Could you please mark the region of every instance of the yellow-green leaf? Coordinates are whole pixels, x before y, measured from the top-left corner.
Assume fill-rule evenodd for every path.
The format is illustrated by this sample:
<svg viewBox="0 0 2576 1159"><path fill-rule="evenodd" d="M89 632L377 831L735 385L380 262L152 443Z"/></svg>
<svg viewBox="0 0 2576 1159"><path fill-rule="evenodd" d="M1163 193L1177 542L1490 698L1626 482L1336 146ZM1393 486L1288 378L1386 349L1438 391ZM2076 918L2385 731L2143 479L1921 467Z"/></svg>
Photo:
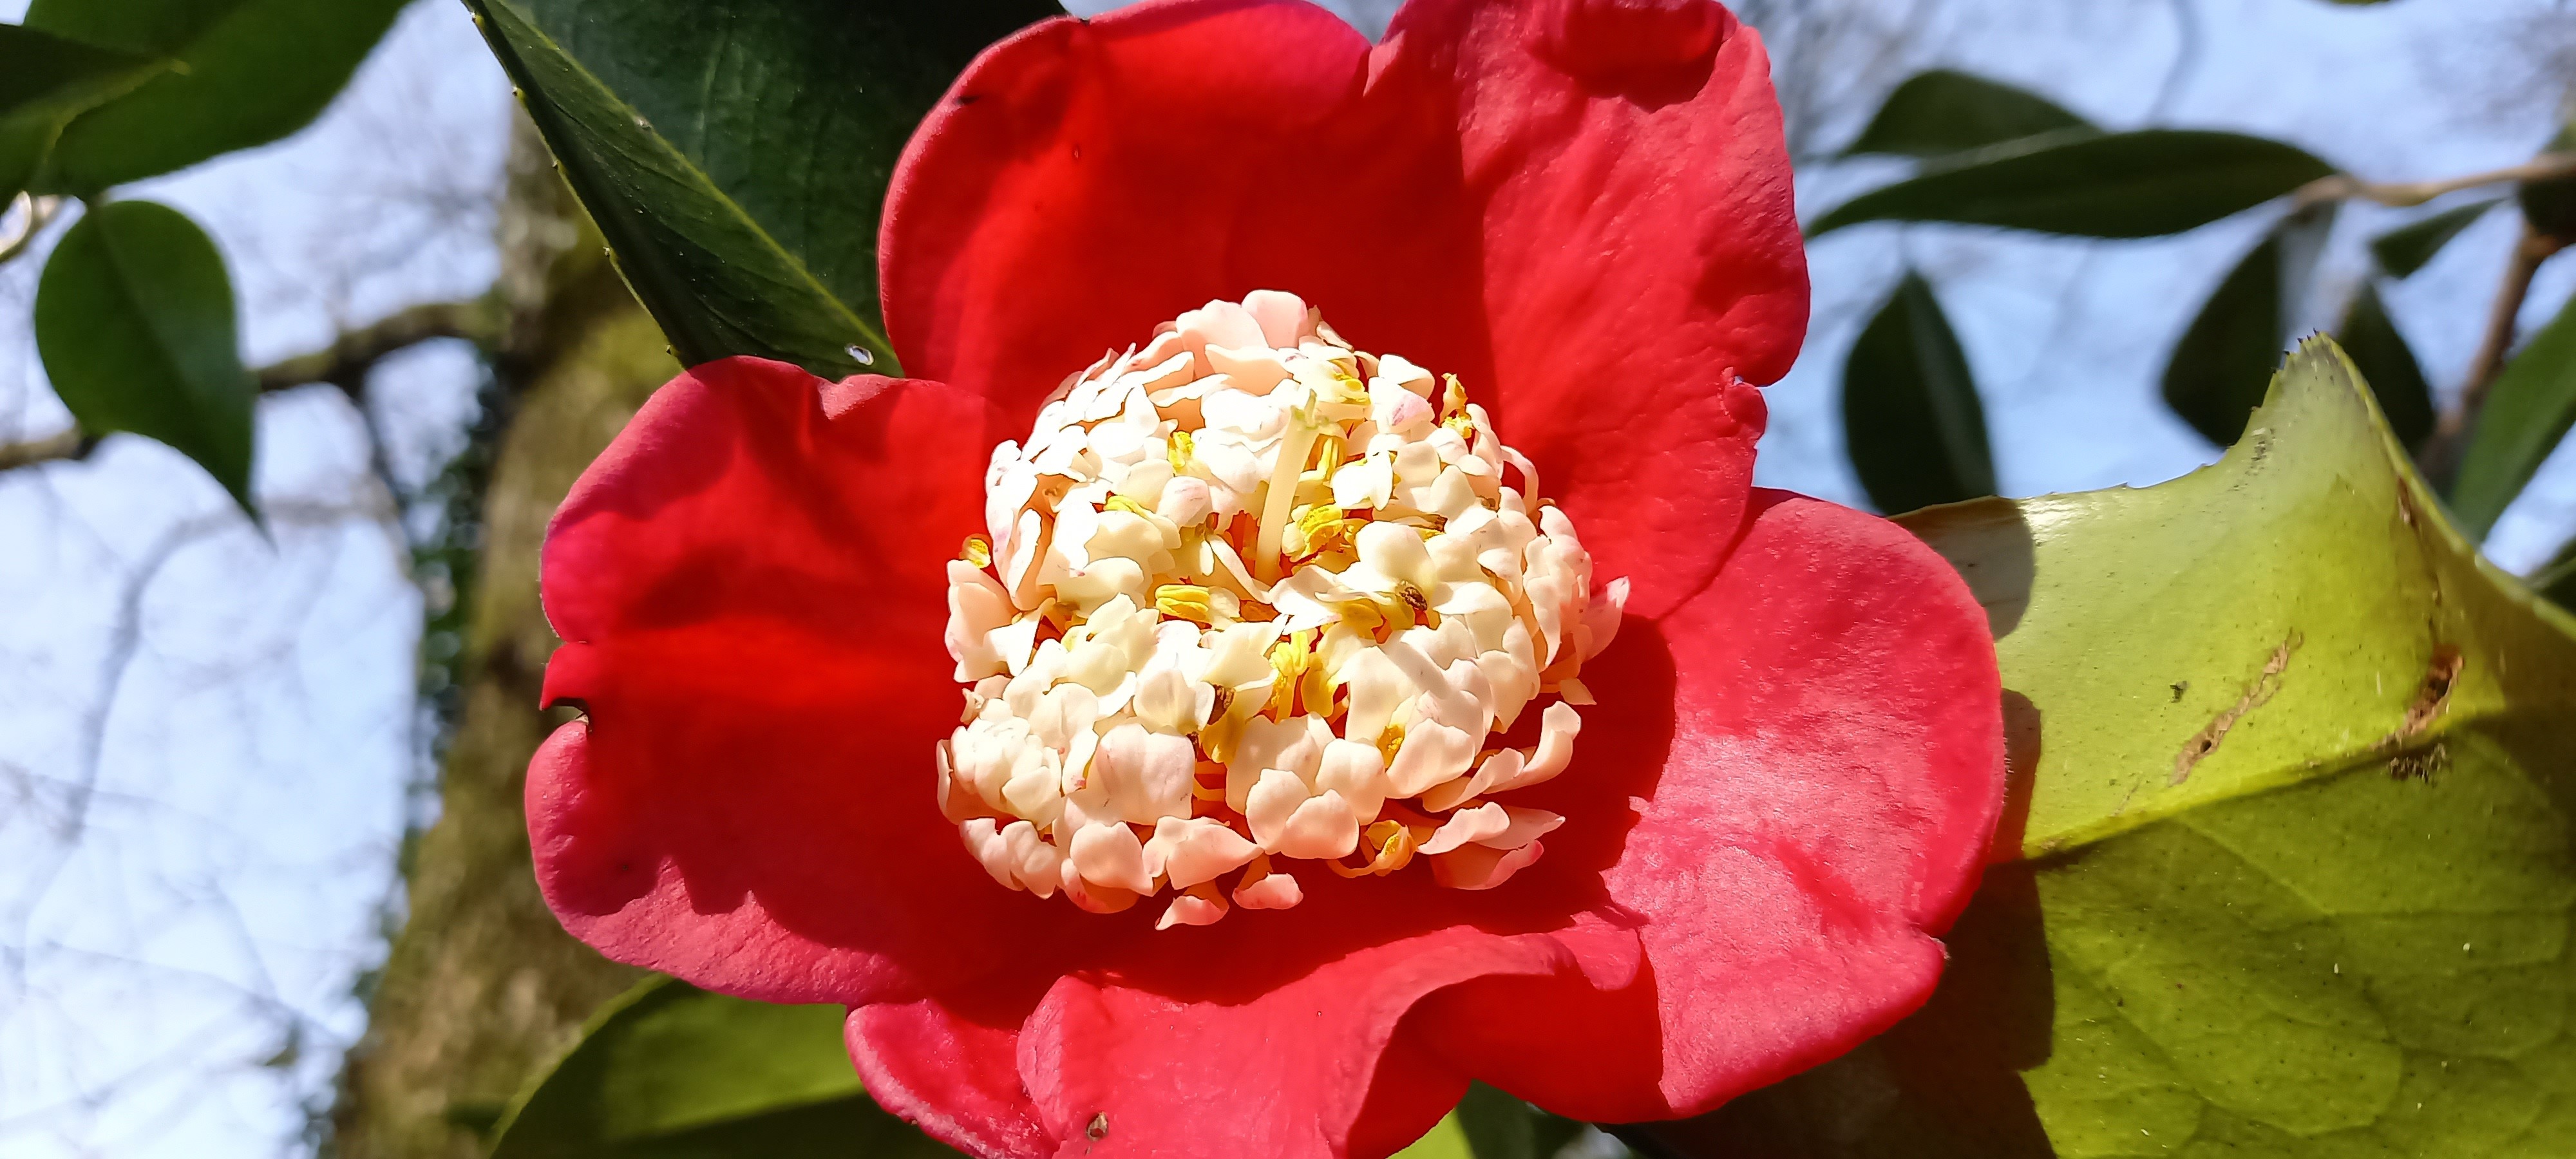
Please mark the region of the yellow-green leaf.
<svg viewBox="0 0 2576 1159"><path fill-rule="evenodd" d="M2318 338L2295 354L2244 437L2220 463L2157 488L1953 505L1904 520L1959 567L1990 614L2004 677L2014 784L2001 857L1949 941L1953 962L1927 1008L1851 1055L1670 1132L1701 1153L2006 1159L2260 1155L2276 1159L2542 1157L2576 1154L2576 1039L2566 1017L2576 993L2576 622L2483 561L2444 517L2339 350Z"/></svg>

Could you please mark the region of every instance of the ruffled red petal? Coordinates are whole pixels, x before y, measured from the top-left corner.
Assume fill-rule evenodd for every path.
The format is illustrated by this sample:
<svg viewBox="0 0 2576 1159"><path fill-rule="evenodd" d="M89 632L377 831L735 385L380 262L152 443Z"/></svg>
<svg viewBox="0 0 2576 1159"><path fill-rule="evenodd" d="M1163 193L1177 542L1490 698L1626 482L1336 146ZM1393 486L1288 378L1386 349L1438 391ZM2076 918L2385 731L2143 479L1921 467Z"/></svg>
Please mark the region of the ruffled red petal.
<svg viewBox="0 0 2576 1159"><path fill-rule="evenodd" d="M942 642L946 560L981 519L981 474L993 438L982 399L940 384L865 377L828 385L787 364L737 358L695 368L659 391L577 484L550 526L542 575L548 617L565 641L548 664L546 699L582 705L587 717L561 727L532 762L526 796L540 885L568 929L608 954L738 994L788 1001L861 1000L891 985L887 956L932 952L978 921L1007 922L1017 896L995 890L931 807L930 753L959 711ZM920 801L927 815L886 808Z"/></svg>
<svg viewBox="0 0 2576 1159"><path fill-rule="evenodd" d="M987 52L925 122L895 174L881 245L888 331L911 372L972 385L1005 404L1029 409L1065 375L1202 301L1273 287L1306 296L1353 342L1457 374L1494 410L1505 440L1529 453L1612 573L1632 576L1641 611L1665 611L1706 581L1724 550L1702 532L1739 521L1763 417L1757 394L1734 384L1775 380L1793 361L1805 323L1807 288L1785 151L1760 39L1706 0L1637 5L1600 0L1414 0L1375 52L1354 31L1304 0L1154 0L1095 19L1041 23Z"/></svg>
<svg viewBox="0 0 2576 1159"><path fill-rule="evenodd" d="M1690 1115L1839 1054L1915 1009L1930 994L1945 956L1934 936L1947 930L1972 891L2003 800L2004 771L1999 678L1984 614L1948 563L1892 523L1817 500L1757 491L1754 519L1711 587L1655 626L1662 650L1627 633L1584 674L1602 703L1589 711L1575 767L1531 796L1635 762L1661 772L1634 790L1640 812L1600 877L1616 909L1639 916L1655 1001L1645 1005L1582 988L1477 983L1441 996L1436 1040L1455 1064L1560 1113L1612 1122ZM1658 1068L1565 1066L1564 1057L1607 1058L1641 1043L1660 1056ZM1629 707L1668 688L1675 715L1662 730ZM1479 1008L1526 1011L1511 1021L1473 1016Z"/></svg>
<svg viewBox="0 0 2576 1159"><path fill-rule="evenodd" d="M1038 1159L1056 1151L1019 1072L1019 1023L996 1027L974 1023L936 1002L921 1000L861 1006L850 1013L846 1038L864 1085L876 1103L964 1153L991 1159Z"/></svg>

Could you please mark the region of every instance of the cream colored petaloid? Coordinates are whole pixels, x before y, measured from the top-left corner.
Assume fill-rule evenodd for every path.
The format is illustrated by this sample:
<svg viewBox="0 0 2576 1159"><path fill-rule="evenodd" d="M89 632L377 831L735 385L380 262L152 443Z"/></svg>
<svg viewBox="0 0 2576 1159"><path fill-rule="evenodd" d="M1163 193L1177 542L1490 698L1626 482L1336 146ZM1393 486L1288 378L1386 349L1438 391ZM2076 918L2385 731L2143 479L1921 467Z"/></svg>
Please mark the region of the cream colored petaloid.
<svg viewBox="0 0 2576 1159"><path fill-rule="evenodd" d="M951 563L947 643L967 690L964 723L938 750L940 806L995 881L1105 913L1174 890L1159 925L1214 923L1230 906L1273 910L1299 904L1302 887L1280 860L1318 861L1344 878L1395 873L1420 855L1443 886L1490 889L1536 859L1560 816L1495 800L1565 770L1590 696L1577 675L1616 631L1627 582L1613 581L1594 599L1590 560L1564 513L1540 498L1533 465L1497 439L1488 416L1457 383L1396 356L1356 352L1295 295L1259 290L1239 303L1215 301L1160 327L1151 340L1069 377L1044 406L1026 443L997 446L986 478L988 531ZM1535 746L1500 747L1495 738L1535 711Z"/></svg>

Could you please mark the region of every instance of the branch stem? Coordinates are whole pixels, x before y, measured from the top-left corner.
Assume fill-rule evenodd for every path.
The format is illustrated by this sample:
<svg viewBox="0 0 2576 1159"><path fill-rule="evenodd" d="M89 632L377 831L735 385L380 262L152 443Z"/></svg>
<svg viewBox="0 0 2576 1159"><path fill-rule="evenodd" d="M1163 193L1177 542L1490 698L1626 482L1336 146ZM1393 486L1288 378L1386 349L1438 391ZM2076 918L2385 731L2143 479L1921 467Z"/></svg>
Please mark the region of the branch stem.
<svg viewBox="0 0 2576 1159"><path fill-rule="evenodd" d="M2576 152L2547 152L2519 165L2451 178L2427 181L2383 183L2371 182L2346 174L2334 174L2304 185L2293 194L2296 206L2304 207L2324 202L2357 199L2394 207L2412 207L2448 193L2497 183L2539 181L2576 176Z"/></svg>
<svg viewBox="0 0 2576 1159"><path fill-rule="evenodd" d="M2427 476L2446 488L2459 467L2467 439L2510 352L2519 315L2539 266L2567 244L2539 232L2526 221L2505 269L2479 346L2473 357L2459 395L2441 412L2418 460Z"/></svg>
<svg viewBox="0 0 2576 1159"><path fill-rule="evenodd" d="M0 218L5 218L15 211L22 211L16 224L0 234L0 264L4 264L26 251L40 232L58 215L63 198L51 196L39 197L21 191L4 207L0 207Z"/></svg>

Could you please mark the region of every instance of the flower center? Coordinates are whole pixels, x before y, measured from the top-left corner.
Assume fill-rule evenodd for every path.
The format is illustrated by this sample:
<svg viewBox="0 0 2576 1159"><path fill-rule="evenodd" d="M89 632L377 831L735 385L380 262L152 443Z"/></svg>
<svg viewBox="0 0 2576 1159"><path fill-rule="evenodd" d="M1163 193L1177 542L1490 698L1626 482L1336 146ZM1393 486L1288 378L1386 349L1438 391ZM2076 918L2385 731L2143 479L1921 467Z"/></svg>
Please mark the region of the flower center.
<svg viewBox="0 0 2576 1159"><path fill-rule="evenodd" d="M967 691L964 724L938 748L940 805L995 881L1106 913L1172 889L1160 926L1214 923L1229 907L1290 908L1303 893L1284 861L1311 860L1344 877L1393 874L1422 857L1440 885L1490 889L1535 859L1561 816L1490 799L1562 773L1590 696L1577 674L1611 640L1627 590L1624 578L1591 599L1591 562L1564 513L1541 498L1532 464L1501 441L1455 377L1353 349L1295 295L1259 290L1240 303L1212 302L1066 380L1045 405L1026 444L998 445L987 474L987 527L950 566L947 642ZM1536 710L1535 745L1502 746L1499 736Z"/></svg>

